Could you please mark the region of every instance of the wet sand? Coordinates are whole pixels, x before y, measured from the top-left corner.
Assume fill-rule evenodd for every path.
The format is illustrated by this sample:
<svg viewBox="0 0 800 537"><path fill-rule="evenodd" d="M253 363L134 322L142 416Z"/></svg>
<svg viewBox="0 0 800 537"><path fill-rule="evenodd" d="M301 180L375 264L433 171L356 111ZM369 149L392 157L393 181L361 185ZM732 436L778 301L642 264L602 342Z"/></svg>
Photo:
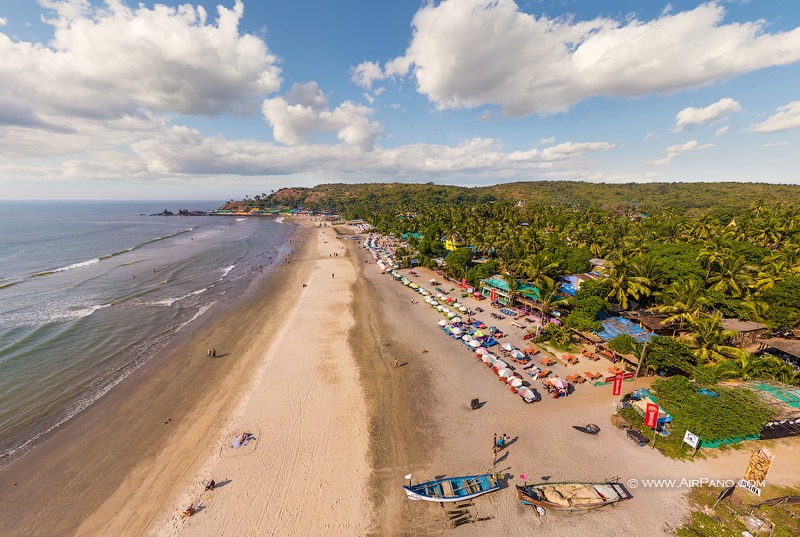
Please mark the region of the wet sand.
<svg viewBox="0 0 800 537"><path fill-rule="evenodd" d="M300 227L293 238L297 246L291 270L278 270L274 275L251 284L245 293L249 299L238 300L174 339L165 349L108 394L17 461L0 471L0 523L4 535L143 535L172 500L189 472L213 451L208 439L214 436L242 395L241 387L247 383L262 356L254 350L267 343L271 335L263 329L266 320L284 315L297 295L308 264L303 259L306 242L298 242L311 231ZM216 347L219 356L215 361L205 357L208 347Z"/></svg>

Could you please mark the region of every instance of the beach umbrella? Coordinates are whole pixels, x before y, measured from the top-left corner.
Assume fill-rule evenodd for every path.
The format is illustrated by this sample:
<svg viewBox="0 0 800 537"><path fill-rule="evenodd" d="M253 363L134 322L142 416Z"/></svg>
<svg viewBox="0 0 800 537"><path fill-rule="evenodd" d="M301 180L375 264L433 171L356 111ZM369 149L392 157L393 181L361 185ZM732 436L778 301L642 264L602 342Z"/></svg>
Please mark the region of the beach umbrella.
<svg viewBox="0 0 800 537"><path fill-rule="evenodd" d="M458 310L465 313L469 310L464 306L459 306Z"/></svg>
<svg viewBox="0 0 800 537"><path fill-rule="evenodd" d="M514 348L510 343L505 343L501 345L502 348L507 351L511 351L515 349Z"/></svg>
<svg viewBox="0 0 800 537"><path fill-rule="evenodd" d="M453 327L450 331L453 335L459 335L459 336L463 333L462 329L461 329L457 327Z"/></svg>
<svg viewBox="0 0 800 537"><path fill-rule="evenodd" d="M486 355L490 354L488 350L488 349L481 347L482 348L477 348L475 352L478 354L485 355Z"/></svg>
<svg viewBox="0 0 800 537"><path fill-rule="evenodd" d="M437 283L436 282L436 280L434 279L430 279L430 283L433 284Z"/></svg>
<svg viewBox="0 0 800 537"><path fill-rule="evenodd" d="M438 321L439 326L441 326L443 327L447 325L448 324L446 320L442 319Z"/></svg>
<svg viewBox="0 0 800 537"><path fill-rule="evenodd" d="M435 307L439 305L439 303L434 299L432 297L429 303L429 304Z"/></svg>
<svg viewBox="0 0 800 537"><path fill-rule="evenodd" d="M497 359L492 362L493 367L497 368L499 370L505 370L512 371L509 369L507 369L507 365L504 361Z"/></svg>
<svg viewBox="0 0 800 537"><path fill-rule="evenodd" d="M522 386L523 382L523 381L520 377L514 376L508 379L507 383L511 386L515 388L518 388Z"/></svg>
<svg viewBox="0 0 800 537"><path fill-rule="evenodd" d="M451 318L455 317L455 313L454 313L450 311L445 310L445 314L450 318Z"/></svg>
<svg viewBox="0 0 800 537"><path fill-rule="evenodd" d="M514 373L511 369L505 368L501 368L503 369L498 369L497 373L498 377L503 378L507 378L514 375ZM495 366L496 368L496 363Z"/></svg>
<svg viewBox="0 0 800 537"><path fill-rule="evenodd" d="M440 293L439 293L435 296L439 299L443 299L444 297L444 295Z"/></svg>
<svg viewBox="0 0 800 537"><path fill-rule="evenodd" d="M430 304L431 302L431 301L430 297L426 297L424 300L425 303Z"/></svg>
<svg viewBox="0 0 800 537"><path fill-rule="evenodd" d="M485 337L486 335L483 331L479 330L478 330L473 334L475 338L480 337Z"/></svg>
<svg viewBox="0 0 800 537"><path fill-rule="evenodd" d="M469 345L474 348L477 348L481 346L481 342L475 339L471 339L469 342Z"/></svg>
<svg viewBox="0 0 800 537"><path fill-rule="evenodd" d="M568 384L565 380L558 377L553 377L555 378L550 379L550 383L557 388L563 389L567 389L568 388Z"/></svg>
<svg viewBox="0 0 800 537"><path fill-rule="evenodd" d="M525 354L521 351L517 349L514 350L510 352L512 357L517 359L524 358L525 356Z"/></svg>
<svg viewBox="0 0 800 537"><path fill-rule="evenodd" d="M484 354L481 356L481 360L485 363L487 364L491 364L492 358L492 356L488 354ZM482 349L477 349L480 350Z"/></svg>
<svg viewBox="0 0 800 537"><path fill-rule="evenodd" d="M457 323L463 322L462 321L462 319L460 317L456 316L455 315L452 319L452 322Z"/></svg>
<svg viewBox="0 0 800 537"><path fill-rule="evenodd" d="M465 334L461 336L461 339L466 342L468 342L472 340L472 338L470 335L466 334Z"/></svg>
<svg viewBox="0 0 800 537"><path fill-rule="evenodd" d="M488 331L491 333L493 333L499 330L494 326L490 326L488 329Z"/></svg>
<svg viewBox="0 0 800 537"><path fill-rule="evenodd" d="M444 312L445 309L444 306L440 305L437 305L436 308L438 311L443 312Z"/></svg>
<svg viewBox="0 0 800 537"><path fill-rule="evenodd" d="M419 289L419 285L415 283L411 283L409 286L414 289Z"/></svg>
<svg viewBox="0 0 800 537"><path fill-rule="evenodd" d="M536 394L530 388L524 387L520 387L518 390L518 395L523 398L527 402L532 402L537 399Z"/></svg>

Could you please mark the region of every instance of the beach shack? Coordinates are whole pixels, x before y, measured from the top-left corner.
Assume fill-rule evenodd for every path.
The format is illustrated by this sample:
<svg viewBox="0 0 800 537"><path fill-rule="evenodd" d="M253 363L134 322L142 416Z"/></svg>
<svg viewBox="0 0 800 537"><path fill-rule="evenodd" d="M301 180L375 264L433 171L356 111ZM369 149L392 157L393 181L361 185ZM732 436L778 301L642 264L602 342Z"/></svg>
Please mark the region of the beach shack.
<svg viewBox="0 0 800 537"><path fill-rule="evenodd" d="M769 329L764 325L756 322L746 321L735 319L726 318L721 320L723 329L735 332L737 333L729 339L730 345L735 347L744 348L758 344L758 340L768 335Z"/></svg>

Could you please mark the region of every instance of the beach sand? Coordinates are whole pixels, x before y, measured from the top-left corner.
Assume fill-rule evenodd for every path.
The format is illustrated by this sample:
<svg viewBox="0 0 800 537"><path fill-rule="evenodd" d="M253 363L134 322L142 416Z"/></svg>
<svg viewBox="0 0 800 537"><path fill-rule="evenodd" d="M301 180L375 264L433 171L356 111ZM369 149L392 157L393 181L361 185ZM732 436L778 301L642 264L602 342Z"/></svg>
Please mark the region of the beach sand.
<svg viewBox="0 0 800 537"><path fill-rule="evenodd" d="M381 272L357 241L335 239L336 228L317 228L306 219L295 237L305 236L290 270L280 270L269 287L275 292L209 324L207 336L175 343L173 357L152 363L140 379L114 391L55 437L0 473L0 523L8 535L421 535L596 535L667 535L688 514L684 487L630 488L635 498L612 508L573 515L550 513L543 518L516 502L514 488L520 473L528 473L528 481L593 481L618 477L623 483L649 478L740 479L752 451L764 443L745 443L741 449L690 462L669 461L653 449L637 447L610 423L615 401L610 386L579 385L568 398L550 400L536 381L532 382L544 399L532 405L525 404L463 345L446 336L435 324L443 317L420 301L418 295ZM503 490L474 500L469 523L453 529L440 504L408 501L402 487L409 472L415 481L496 470L508 476ZM768 442L776 458L768 479L771 483L800 481L800 443L797 439ZM509 435L513 440L493 467L491 445L493 433ZM555 374L605 370L609 363L553 366ZM486 317L509 334L505 340L521 348L523 331ZM570 425L595 422L603 429L595 437L575 431ZM191 518L180 519L180 510L202 498L204 507ZM204 358L210 340L227 355L216 361ZM249 431L255 438L245 446L230 447L235 437ZM220 486L204 493L203 481L213 478ZM626 392L650 381L641 379L623 385ZM473 397L486 403L478 410L468 408ZM435 274L419 269L423 286Z"/></svg>

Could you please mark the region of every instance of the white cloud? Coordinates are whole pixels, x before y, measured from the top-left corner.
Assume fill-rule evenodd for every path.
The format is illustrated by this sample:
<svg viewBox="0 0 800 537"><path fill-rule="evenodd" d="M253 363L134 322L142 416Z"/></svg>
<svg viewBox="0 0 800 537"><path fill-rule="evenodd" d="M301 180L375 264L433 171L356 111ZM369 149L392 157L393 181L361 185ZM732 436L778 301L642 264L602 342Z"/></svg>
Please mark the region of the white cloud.
<svg viewBox="0 0 800 537"><path fill-rule="evenodd" d="M369 104L373 104L375 100L375 99L373 96L366 92L363 92L362 94L365 99Z"/></svg>
<svg viewBox="0 0 800 537"><path fill-rule="evenodd" d="M662 135L653 132L649 132L644 136L643 141L648 141L655 138L660 138L661 136Z"/></svg>
<svg viewBox="0 0 800 537"><path fill-rule="evenodd" d="M374 80L381 80L385 78L383 71L378 63L369 61L366 61L351 69L351 80L358 85L366 89L370 89Z"/></svg>
<svg viewBox="0 0 800 537"><path fill-rule="evenodd" d="M444 0L438 3L426 2L414 16L412 40L404 55L387 63L383 69L374 62L365 62L353 69L354 81L366 88L376 80L413 73L419 90L441 109L478 107L487 104L498 104L506 115L514 116L563 112L590 96L634 97L653 93L665 93L708 84L766 67L789 64L800 60L800 28L784 33L767 34L765 21L723 24L724 8L718 3L703 4L691 11L664 14L657 19L645 22L630 18L619 20L600 18L588 21L577 21L571 18L537 17L521 12L513 0Z"/></svg>
<svg viewBox="0 0 800 537"><path fill-rule="evenodd" d="M676 123L673 131L678 132L688 126L709 124L722 119L726 118L731 114L741 112L741 107L740 103L731 98L724 98L704 108L687 107L680 111L676 116Z"/></svg>
<svg viewBox="0 0 800 537"><path fill-rule="evenodd" d="M578 159L591 152L610 149L614 145L603 142L568 142L539 150L505 153L501 142L492 139L476 138L451 146L432 144L412 144L389 148L377 146L367 151L357 145L342 143L331 145L302 145L284 146L272 143L249 140L233 141L215 137L204 137L195 129L176 126L158 136L132 144L150 174L182 175L186 174L292 175L297 174L318 174L327 178L356 174L360 176L419 179L420 175L452 177L453 173L468 176L506 177L543 170L559 171L569 178L584 172L585 164Z"/></svg>
<svg viewBox="0 0 800 537"><path fill-rule="evenodd" d="M551 144L555 142L557 138L553 137L543 137L537 142L541 145L542 144Z"/></svg>
<svg viewBox="0 0 800 537"><path fill-rule="evenodd" d="M800 101L794 101L777 109L775 113L763 122L752 127L752 131L763 133L779 132L796 129L800 128Z"/></svg>
<svg viewBox="0 0 800 537"><path fill-rule="evenodd" d="M714 147L714 144L705 144L701 145L697 140L691 140L682 144L670 146L666 149L667 155L663 158L652 161L647 161L645 164L649 166L665 166L680 154L686 152L698 151L708 149Z"/></svg>
<svg viewBox="0 0 800 537"><path fill-rule="evenodd" d="M6 26L8 22L6 18L2 17L0 17L0 27Z"/></svg>
<svg viewBox="0 0 800 537"><path fill-rule="evenodd" d="M761 146L764 148L771 148L784 146L789 144L788 143L787 141L780 141L778 142L774 142L766 143Z"/></svg>
<svg viewBox="0 0 800 537"><path fill-rule="evenodd" d="M714 135L714 139L722 136L728 132L730 127L726 125L726 126L721 127L715 131Z"/></svg>
<svg viewBox="0 0 800 537"><path fill-rule="evenodd" d="M295 84L285 97L278 97L267 99L262 103L262 111L265 118L272 127L274 140L289 145L296 145L306 142L312 133L336 132L339 140L352 145L360 146L367 149L372 147L376 138L383 133L380 123L367 119L375 111L371 108L346 101L333 110L328 110L328 100L314 81L304 84Z"/></svg>
<svg viewBox="0 0 800 537"><path fill-rule="evenodd" d="M115 0L97 8L82 0L65 1L43 0L40 4L53 13L43 21L54 28L53 39L48 44L17 41L0 31L0 76L3 98L29 117L34 114L50 124L65 123L74 118L109 118L135 114L143 110L189 114L214 115L229 111L242 112L256 110L259 99L279 88L281 75L275 58L260 38L238 32L244 8L240 0L236 0L232 8L218 7L216 21L209 22L203 7L155 5L151 10L141 4L134 10Z"/></svg>

